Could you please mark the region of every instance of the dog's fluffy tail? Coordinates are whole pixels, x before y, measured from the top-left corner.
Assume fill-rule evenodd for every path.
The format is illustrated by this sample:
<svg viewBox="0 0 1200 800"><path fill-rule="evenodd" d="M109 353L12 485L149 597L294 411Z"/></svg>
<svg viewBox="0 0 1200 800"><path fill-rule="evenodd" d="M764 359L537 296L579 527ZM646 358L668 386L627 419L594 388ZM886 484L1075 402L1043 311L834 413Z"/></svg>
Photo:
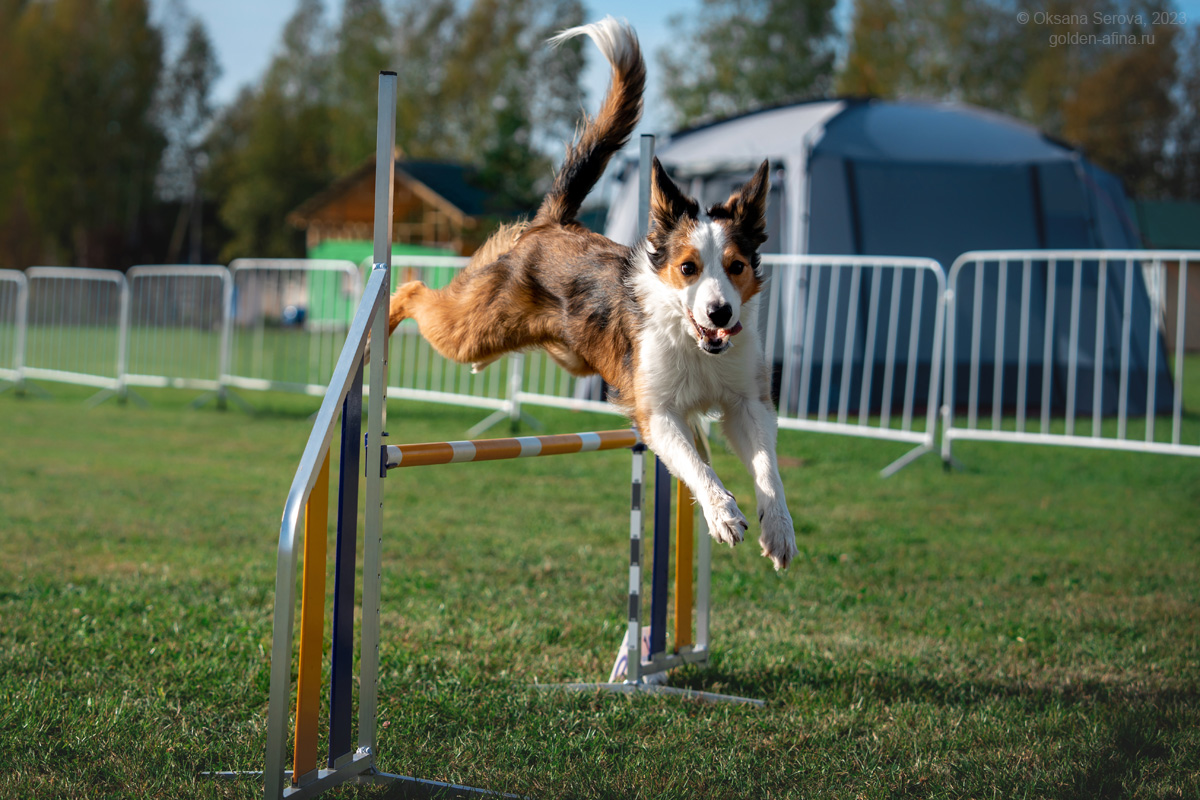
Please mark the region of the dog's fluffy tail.
<svg viewBox="0 0 1200 800"><path fill-rule="evenodd" d="M552 188L543 201L533 221L534 225L550 223L565 224L574 221L582 202L601 176L611 157L627 143L641 116L645 77L645 66L636 34L630 26L609 16L598 22L565 30L548 40L554 46L584 34L593 40L612 66L611 84L598 114L594 119L585 118L578 139L568 147L566 157Z"/></svg>

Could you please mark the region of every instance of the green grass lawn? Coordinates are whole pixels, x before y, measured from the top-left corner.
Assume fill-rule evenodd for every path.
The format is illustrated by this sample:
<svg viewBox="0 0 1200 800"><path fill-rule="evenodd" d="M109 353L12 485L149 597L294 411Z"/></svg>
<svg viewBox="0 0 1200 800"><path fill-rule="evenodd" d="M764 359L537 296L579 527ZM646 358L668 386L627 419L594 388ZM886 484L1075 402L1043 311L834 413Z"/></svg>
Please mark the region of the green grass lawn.
<svg viewBox="0 0 1200 800"><path fill-rule="evenodd" d="M531 683L604 679L624 629L630 460L625 452L395 471L387 478L380 692L380 765L389 771L548 798L1198 797L1200 788L1200 462L1183 458L961 442L954 449L967 470L948 474L931 455L886 481L876 473L906 446L840 437L782 433L779 450L801 554L787 574L775 574L754 543L714 550L713 656L709 667L673 673L672 685L764 698L764 709L704 705L677 699L538 692ZM0 798L256 797L257 781L221 783L197 777L204 770L263 768L275 553L280 515L318 401L282 395L248 395L260 414L188 409L189 393L144 390L150 408L109 403L84 411L88 390L53 386L54 397L0 397ZM481 411L393 402L387 423L393 442L462 438ZM618 427L616 417L531 409L551 433ZM732 455L717 451L716 469L753 519L751 481ZM379 791L344 787L334 797L374 797Z"/></svg>

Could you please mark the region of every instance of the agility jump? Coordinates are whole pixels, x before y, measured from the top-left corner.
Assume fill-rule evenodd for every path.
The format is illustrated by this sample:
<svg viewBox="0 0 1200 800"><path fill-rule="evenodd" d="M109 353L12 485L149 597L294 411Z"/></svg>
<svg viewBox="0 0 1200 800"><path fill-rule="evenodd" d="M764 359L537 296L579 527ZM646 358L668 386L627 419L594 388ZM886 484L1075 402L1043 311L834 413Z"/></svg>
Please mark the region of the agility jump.
<svg viewBox="0 0 1200 800"><path fill-rule="evenodd" d="M385 445L384 465L389 469L561 455L627 449L632 451L630 610L627 649L628 674L625 681L606 684L570 684L563 688L588 689L601 687L619 691L661 691L683 694L699 699L724 699L717 695L645 684L644 678L683 663L701 662L706 658L708 561L700 562L702 628L694 638L692 632L693 600L692 584L693 512L690 495L663 470L656 479L651 639L649 658L642 658L641 578L645 448L633 430L608 431L501 439L398 445ZM304 512L302 591L293 757L290 784L282 796L304 796L301 791L336 774L348 755L351 712L349 691L337 688L350 680L348 651L337 655L338 643L354 640L353 618L337 612L335 603L329 720L330 753L326 770L318 767L321 672L323 656L326 554L330 460L327 451ZM673 484L679 493L679 526L676 538L675 647L667 653L664 636L667 628L671 493ZM352 591L353 572L345 573L345 558L353 568L354 549L343 547L345 528L339 530L336 576L350 575L351 583L338 586L338 596ZM339 505L345 508L347 480L339 487ZM455 792L469 792L468 787L454 787Z"/></svg>
<svg viewBox="0 0 1200 800"><path fill-rule="evenodd" d="M403 784L411 794L429 796L498 796L495 792L383 773L376 764L381 590L383 481L390 469L630 448L633 460L630 523L629 623L623 648L627 674L623 682L572 685L566 688L604 688L619 691L665 691L702 699L747 700L647 684L645 678L684 663L704 662L708 653L709 537L701 531L697 586L692 587L693 504L685 486L677 486L678 513L675 645L671 653L666 648L670 546L669 520L673 480L661 463L656 466L654 548L648 641L643 659L642 544L646 449L632 430L394 446L385 443L387 347L370 348L368 408L363 408L367 342L387 339L397 76L385 71L380 73L373 266L291 486L279 528L263 795L271 800L311 797L344 782ZM319 764L320 695L323 660L326 552L329 510L331 443L341 424L328 721L328 752L324 769ZM359 478L365 472L363 576L359 632L357 742L353 741L355 612ZM288 771L287 744L291 727L292 663L300 547L305 551L300 607L300 639L295 701L294 750ZM698 600L696 634L692 635L693 595ZM642 181L649 186L648 161L643 161ZM247 773L222 772L217 776L236 777Z"/></svg>
<svg viewBox="0 0 1200 800"><path fill-rule="evenodd" d="M659 461L655 461L652 589L649 626L642 625L643 514L645 493L645 448L634 430L612 430L599 432L384 446L383 462L387 469L501 460L624 449L633 450L630 527L630 576L628 630L607 683L569 684L566 688L629 692L648 690L647 678L686 663L702 663L707 660L711 571L711 540L703 530L699 540L698 581L693 582L693 558L695 539L693 499L686 485L672 478ZM668 653L666 640L670 562L672 486L676 505L674 596L674 648ZM757 700L657 686L654 691L675 692L699 699L761 704ZM707 454L705 438L696 430L697 445Z"/></svg>

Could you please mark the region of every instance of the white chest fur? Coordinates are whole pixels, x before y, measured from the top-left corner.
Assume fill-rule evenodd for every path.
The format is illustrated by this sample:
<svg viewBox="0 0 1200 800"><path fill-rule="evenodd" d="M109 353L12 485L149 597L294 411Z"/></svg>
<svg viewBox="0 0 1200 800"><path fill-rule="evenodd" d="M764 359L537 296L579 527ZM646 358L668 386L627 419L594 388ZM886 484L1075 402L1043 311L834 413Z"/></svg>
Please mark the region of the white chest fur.
<svg viewBox="0 0 1200 800"><path fill-rule="evenodd" d="M756 396L758 392L757 382L762 358L762 348L757 331L757 297L746 304L742 311L743 331L734 339L732 348L719 355L707 354L698 345L682 312L667 308L646 309L648 313L638 346L641 398L649 409L674 411L685 416L721 408L739 399Z"/></svg>

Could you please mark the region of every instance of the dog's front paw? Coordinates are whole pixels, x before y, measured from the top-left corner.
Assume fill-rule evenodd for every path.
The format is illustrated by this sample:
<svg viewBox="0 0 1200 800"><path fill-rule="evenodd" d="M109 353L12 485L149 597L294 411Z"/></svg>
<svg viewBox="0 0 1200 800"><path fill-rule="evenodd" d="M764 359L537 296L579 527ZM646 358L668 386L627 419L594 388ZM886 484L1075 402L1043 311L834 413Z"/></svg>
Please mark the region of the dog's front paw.
<svg viewBox="0 0 1200 800"><path fill-rule="evenodd" d="M761 531L759 541L763 555L770 558L774 563L776 570L786 569L797 553L793 521L786 507L781 505L760 511Z"/></svg>
<svg viewBox="0 0 1200 800"><path fill-rule="evenodd" d="M746 519L738 507L734 496L727 492L716 492L705 510L705 517L711 536L718 541L732 546L741 542L748 525Z"/></svg>

